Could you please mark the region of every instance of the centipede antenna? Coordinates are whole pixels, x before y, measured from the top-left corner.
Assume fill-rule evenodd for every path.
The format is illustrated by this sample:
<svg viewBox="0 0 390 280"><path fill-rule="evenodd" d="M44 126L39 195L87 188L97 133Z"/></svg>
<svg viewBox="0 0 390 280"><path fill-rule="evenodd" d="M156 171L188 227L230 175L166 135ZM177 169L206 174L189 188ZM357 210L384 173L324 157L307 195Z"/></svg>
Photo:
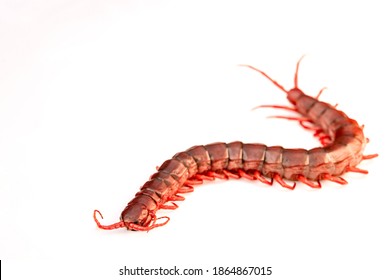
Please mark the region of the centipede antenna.
<svg viewBox="0 0 390 280"><path fill-rule="evenodd" d="M102 229L107 230L111 230L121 228L126 226L124 222L122 221L109 225L102 225L98 220L96 216L96 214L97 212L100 216L102 220L103 218L103 216L99 210L94 210L94 212L93 216L96 223L99 228Z"/></svg>
<svg viewBox="0 0 390 280"><path fill-rule="evenodd" d="M294 79L294 87L297 88L298 88L298 73L301 60L306 56L304 54L298 61L296 67L296 69Z"/></svg>
<svg viewBox="0 0 390 280"><path fill-rule="evenodd" d="M277 82L274 80L264 72L250 65L242 64L238 65L240 66L247 67L258 72L264 76L275 85L280 89L286 93L287 95L288 93L288 91L282 86Z"/></svg>

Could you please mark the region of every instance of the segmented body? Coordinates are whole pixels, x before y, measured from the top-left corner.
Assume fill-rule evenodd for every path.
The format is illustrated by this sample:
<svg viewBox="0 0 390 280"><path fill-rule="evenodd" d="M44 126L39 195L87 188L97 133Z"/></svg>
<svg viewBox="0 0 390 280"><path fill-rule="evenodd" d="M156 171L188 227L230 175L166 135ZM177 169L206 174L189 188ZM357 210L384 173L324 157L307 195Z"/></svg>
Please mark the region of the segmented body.
<svg viewBox="0 0 390 280"><path fill-rule="evenodd" d="M100 224L96 217L97 213L101 215L97 209L94 213L94 218L98 226L103 229L113 229L123 227L132 230L147 230L164 225L170 220L167 216L163 223L157 223L156 211L160 209L176 209L177 205L173 201L185 199L178 194L193 191L193 185L201 183L205 179L219 178L223 179L244 177L253 180L257 180L270 185L275 181L284 187L294 189L296 180L315 188L320 188L320 180L330 180L340 184L348 183L339 176L348 171L368 173L356 167L362 160L376 157L377 154L364 156L363 151L368 140L364 135L362 127L354 120L330 104L317 100L320 94L316 97L312 97L305 94L298 88L297 81L298 70L300 61L298 61L295 76L295 87L288 91L262 71L250 66L244 65L259 72L287 94L287 98L294 107L271 105L262 107L270 107L286 109L299 113L301 117L284 117L288 119L298 120L304 128L315 130L315 135L319 137L323 146L308 150L304 149L287 149L280 146L267 146L263 144L235 142L229 143L217 143L195 146L185 151L177 153L170 159L164 162L143 186L122 212L120 222L106 226ZM294 181L293 185L288 184L285 180ZM313 124L309 128L307 122Z"/></svg>

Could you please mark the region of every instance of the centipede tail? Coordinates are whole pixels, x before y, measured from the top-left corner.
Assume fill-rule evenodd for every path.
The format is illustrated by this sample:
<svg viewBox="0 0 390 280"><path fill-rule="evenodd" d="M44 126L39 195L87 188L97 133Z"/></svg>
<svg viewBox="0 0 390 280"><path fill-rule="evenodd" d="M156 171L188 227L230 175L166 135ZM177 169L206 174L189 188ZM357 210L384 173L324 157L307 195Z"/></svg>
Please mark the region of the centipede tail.
<svg viewBox="0 0 390 280"><path fill-rule="evenodd" d="M162 164L127 205L121 214L119 222L109 225L102 225L98 220L97 215L104 219L98 210L94 211L93 218L99 228L107 230L122 228L135 231L146 231L166 225L170 217L156 217L156 212L160 209L176 210L179 206L174 202L186 199L181 194L192 192L195 186L200 184L205 180L245 178L249 180L257 180L270 186L275 182L287 189L295 189L297 181L315 189L321 188L321 181L326 180L343 185L348 183L341 176L347 172L357 172L367 175L368 171L356 167L361 161L376 158L378 154L362 155L368 141L363 132L363 127L334 106L318 100L325 87L314 97L305 94L298 87L298 72L302 57L297 63L294 78L294 88L288 91L263 71L248 65L242 65L258 72L286 94L291 106L277 105L262 105L254 108L272 108L292 111L301 115L297 117L276 116L274 117L297 121L304 128L314 132L314 136L318 138L322 146L310 149L294 148L286 148L279 146L269 146L259 143L243 143L239 141L228 143L221 142L204 145L198 145L178 153ZM161 219L165 221L157 222Z"/></svg>

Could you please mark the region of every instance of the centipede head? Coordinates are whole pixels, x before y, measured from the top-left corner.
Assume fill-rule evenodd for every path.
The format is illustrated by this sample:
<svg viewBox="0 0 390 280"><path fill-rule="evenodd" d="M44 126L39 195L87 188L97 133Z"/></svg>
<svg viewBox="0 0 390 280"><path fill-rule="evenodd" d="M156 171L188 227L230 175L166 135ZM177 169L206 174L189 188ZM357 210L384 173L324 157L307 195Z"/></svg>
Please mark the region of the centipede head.
<svg viewBox="0 0 390 280"><path fill-rule="evenodd" d="M170 220L167 216L156 218L155 213L149 213L145 214L145 208L141 207L137 214L136 210L127 211L121 214L121 221L108 225L102 225L96 216L99 215L103 220L103 217L99 210L94 210L93 217L98 227L105 230L111 230L121 228L127 228L128 230L139 231L148 231L154 228L166 225ZM166 220L158 224L156 221L162 219Z"/></svg>
<svg viewBox="0 0 390 280"><path fill-rule="evenodd" d="M120 217L120 220L124 222L125 225L131 225L130 227L126 226L128 230L136 230L134 226L135 225L141 226L144 227L148 227L153 220L155 219L155 215L148 210L144 204L137 203L135 204L129 204L123 211Z"/></svg>

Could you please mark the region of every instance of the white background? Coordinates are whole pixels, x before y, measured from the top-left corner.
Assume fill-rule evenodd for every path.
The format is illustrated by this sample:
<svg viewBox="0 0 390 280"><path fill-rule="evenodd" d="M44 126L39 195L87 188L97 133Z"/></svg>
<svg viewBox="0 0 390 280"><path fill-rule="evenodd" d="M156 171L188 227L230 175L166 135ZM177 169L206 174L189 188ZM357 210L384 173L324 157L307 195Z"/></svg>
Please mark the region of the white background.
<svg viewBox="0 0 390 280"><path fill-rule="evenodd" d="M93 279L125 279L117 274L122 266L201 268L210 270L215 266L273 266L273 275L266 279L389 279L389 178L385 168L388 163L388 107L390 63L388 33L390 23L386 1L94 1L0 1L0 251L5 279L68 279L72 276ZM285 94L257 73L236 65L250 64L264 70L287 88L292 87L295 62L304 54L308 55L302 60L299 85L306 93L314 95L324 86L328 87L321 99L333 104L366 126L365 133L371 140L366 153L379 153L380 157L359 165L371 171L368 175L346 174L347 186L324 182L322 190L313 190L301 184L293 191L244 180L219 181L198 186L175 211L159 211L158 215L168 215L171 219L167 226L149 232L107 231L98 230L91 216L94 209L102 210L105 224L116 222L122 209L159 165L177 152L196 145L220 141L258 142L292 148L313 148L319 142L295 123L265 117L286 112L267 109L251 111L254 106L262 104L287 104ZM202 279L213 278L210 272L208 277L192 277ZM173 279L187 279L176 275Z"/></svg>

